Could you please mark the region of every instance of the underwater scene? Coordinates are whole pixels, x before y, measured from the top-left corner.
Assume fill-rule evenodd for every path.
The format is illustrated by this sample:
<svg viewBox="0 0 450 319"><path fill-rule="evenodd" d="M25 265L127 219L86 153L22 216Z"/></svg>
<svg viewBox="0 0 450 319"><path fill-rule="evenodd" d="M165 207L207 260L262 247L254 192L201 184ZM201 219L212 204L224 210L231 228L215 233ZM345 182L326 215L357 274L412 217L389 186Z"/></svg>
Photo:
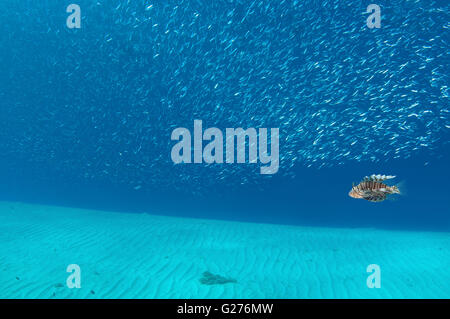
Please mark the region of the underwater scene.
<svg viewBox="0 0 450 319"><path fill-rule="evenodd" d="M381 298L450 299L450 134L449 79L450 5L449 1L399 0L118 0L114 1L96 0L3 0L0 4L0 299L236 299L377 299Z"/></svg>

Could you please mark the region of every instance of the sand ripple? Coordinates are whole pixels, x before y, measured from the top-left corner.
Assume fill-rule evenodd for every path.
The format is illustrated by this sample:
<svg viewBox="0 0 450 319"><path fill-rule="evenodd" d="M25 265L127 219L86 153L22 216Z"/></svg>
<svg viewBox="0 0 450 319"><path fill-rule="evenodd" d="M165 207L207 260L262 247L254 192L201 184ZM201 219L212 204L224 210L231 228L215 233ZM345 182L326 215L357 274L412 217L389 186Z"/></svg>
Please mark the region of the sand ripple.
<svg viewBox="0 0 450 319"><path fill-rule="evenodd" d="M448 272L450 261L450 233L391 231L371 229L343 229L287 226L166 217L144 214L131 214L1 202L0 210L0 298L450 298L450 276ZM380 265L382 274L382 289L369 289L366 285L366 266L374 263ZM79 264L82 271L82 289L68 289L65 284L68 274L65 270L68 264ZM209 283L214 283L213 275L217 276L218 284L204 284L201 280L205 272L209 273ZM220 283L221 278L231 279L226 283Z"/></svg>

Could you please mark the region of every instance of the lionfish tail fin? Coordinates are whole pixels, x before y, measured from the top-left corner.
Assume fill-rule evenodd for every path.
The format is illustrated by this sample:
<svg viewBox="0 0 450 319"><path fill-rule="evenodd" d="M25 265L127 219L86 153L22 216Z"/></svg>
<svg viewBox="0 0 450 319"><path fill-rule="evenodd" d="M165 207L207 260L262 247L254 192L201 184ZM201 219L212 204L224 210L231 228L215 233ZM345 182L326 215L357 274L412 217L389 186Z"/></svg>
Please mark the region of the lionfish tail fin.
<svg viewBox="0 0 450 319"><path fill-rule="evenodd" d="M406 183L405 181L400 181L400 182L393 186L398 192L398 194L405 195L407 194Z"/></svg>

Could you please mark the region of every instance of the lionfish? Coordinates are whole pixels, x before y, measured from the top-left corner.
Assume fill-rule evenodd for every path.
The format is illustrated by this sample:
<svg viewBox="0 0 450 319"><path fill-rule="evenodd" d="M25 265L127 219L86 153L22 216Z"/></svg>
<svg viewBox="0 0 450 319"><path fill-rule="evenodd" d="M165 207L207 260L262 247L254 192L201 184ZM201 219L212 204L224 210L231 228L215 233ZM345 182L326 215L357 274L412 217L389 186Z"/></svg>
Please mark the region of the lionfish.
<svg viewBox="0 0 450 319"><path fill-rule="evenodd" d="M349 196L353 198L364 199L373 202L380 202L385 200L388 195L395 194L400 194L400 189L396 186L390 186L383 183L386 180L395 178L395 176L387 175L376 175L374 174L369 177L366 176L356 187L353 183Z"/></svg>

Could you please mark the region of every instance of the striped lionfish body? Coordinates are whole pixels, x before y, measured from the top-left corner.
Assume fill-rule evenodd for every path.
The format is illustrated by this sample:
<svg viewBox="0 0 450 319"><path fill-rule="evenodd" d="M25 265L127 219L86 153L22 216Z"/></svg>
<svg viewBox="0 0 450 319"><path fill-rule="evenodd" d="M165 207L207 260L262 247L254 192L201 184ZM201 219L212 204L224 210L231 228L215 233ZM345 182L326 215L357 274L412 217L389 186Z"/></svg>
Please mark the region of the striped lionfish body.
<svg viewBox="0 0 450 319"><path fill-rule="evenodd" d="M366 176L357 186L354 185L349 193L349 197L363 199L373 202L380 202L385 200L389 194L401 194L397 186L390 186L383 183L384 180L395 178L395 176L387 175L376 175L374 174L369 177Z"/></svg>

